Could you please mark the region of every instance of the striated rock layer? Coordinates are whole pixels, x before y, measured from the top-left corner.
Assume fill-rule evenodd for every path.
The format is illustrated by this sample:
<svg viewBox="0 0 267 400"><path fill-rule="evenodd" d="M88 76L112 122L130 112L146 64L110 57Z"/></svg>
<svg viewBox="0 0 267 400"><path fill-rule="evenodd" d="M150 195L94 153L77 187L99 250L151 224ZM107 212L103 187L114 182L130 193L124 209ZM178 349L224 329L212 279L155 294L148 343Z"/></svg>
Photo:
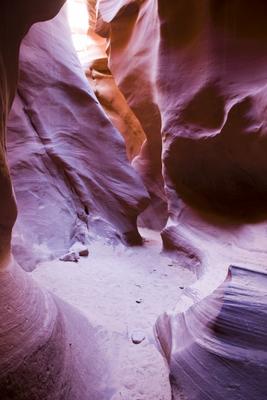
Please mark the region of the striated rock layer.
<svg viewBox="0 0 267 400"><path fill-rule="evenodd" d="M264 177L267 164L265 159L266 135L266 103L265 96L267 77L266 71L267 53L266 41L267 31L263 16L267 10L265 2L256 1L252 9L247 3L240 10L238 1L224 1L219 4L215 1L209 1L202 3L195 1L180 1L174 5L164 1L159 1L159 18L161 22L161 39L159 49L158 72L158 96L162 119L162 132L165 142L163 155L166 181L170 192L174 191L187 203L197 208L215 212L231 218L256 218L262 213L266 213L266 181Z"/></svg>
<svg viewBox="0 0 267 400"><path fill-rule="evenodd" d="M259 0L250 5L236 0L213 1L181 0L175 2L162 0L126 1L116 2L100 0L99 19L108 24L110 31L110 68L130 104L142 104L147 111L152 97L160 112L162 141L163 173L170 219L162 233L164 247L175 254L182 265L194 270L198 278L197 282L186 290L176 309L167 313L159 319L156 325L156 333L164 353L169 361L175 399L187 398L199 400L230 398L235 399L252 399L267 398L264 376L266 372L266 339L260 323L266 319L266 299L264 293L264 283L266 279L266 144L266 98L267 32L264 17L267 5ZM143 79L153 84L153 96L145 97ZM240 267L231 269L232 276L227 278L229 266L234 264ZM147 153L148 165L154 156ZM157 139L150 135L151 142Z"/></svg>
<svg viewBox="0 0 267 400"><path fill-rule="evenodd" d="M267 275L264 273L231 266L229 279L210 295L189 308L185 312L181 312L162 320L164 327L162 332L159 327L160 321L157 326L159 337L169 358L174 397L178 399L189 398L193 400L222 399L226 396L232 400L241 399L266 399L266 385L265 378L267 371L266 342L266 333L264 328L267 320L266 283ZM167 344L165 339L168 334Z"/></svg>
<svg viewBox="0 0 267 400"><path fill-rule="evenodd" d="M54 20L33 26L23 42L20 53L20 79L18 85L18 92L9 118L8 131L8 155L19 211L14 240L14 251L17 258L26 267L31 268L35 261L64 253L76 239L85 242L88 235L88 225L94 225L94 218L99 217L112 224L125 243L138 244L141 240L136 227L137 216L144 209L148 202L148 196L140 180L127 161L123 141L102 110L87 81L72 44L64 9Z"/></svg>
<svg viewBox="0 0 267 400"><path fill-rule="evenodd" d="M142 145L146 138L145 134L140 123L128 104L124 96L120 90L108 66L108 41L96 33L97 27L97 5L95 0L87 2L86 0L69 0L67 4L68 6L68 19L72 34L72 39L80 61L83 67L90 84L96 96L112 123L122 135L124 139L127 153L129 161L139 154Z"/></svg>
<svg viewBox="0 0 267 400"><path fill-rule="evenodd" d="M198 278L194 284L185 289L175 309L168 311L157 320L155 332L163 352L169 361L174 398L179 400L185 398L206 400L211 398L222 399L229 395L231 399L265 399L267 395L265 381L263 377L266 373L267 364L266 340L263 326L267 316L267 306L265 285L267 275L266 250L266 222L242 225L228 225L213 217L209 222L207 216L201 215L185 207L179 218L179 226L175 221L167 227L162 234L164 245L175 253L180 263L188 268L192 268ZM229 269L230 264L237 266Z"/></svg>
<svg viewBox="0 0 267 400"><path fill-rule="evenodd" d="M267 393L265 381L267 348L265 335L261 323L266 320L267 305L264 288L266 277L266 182L265 175L266 166L266 101L265 96L267 55L266 46L267 31L263 16L267 10L265 2L257 1L252 6L237 1L177 2L159 1L158 13L161 25L161 34L158 63L158 98L162 119L164 173L169 201L170 219L162 238L172 244L187 265L193 264L198 270L199 282L185 294L184 307L178 308L157 325L158 334L164 348L168 349L175 398L206 399L267 399ZM221 289L230 264L238 265L241 269L231 268L231 277ZM198 212L192 212L189 206L193 207Z"/></svg>
<svg viewBox="0 0 267 400"><path fill-rule="evenodd" d="M42 289L17 265L11 253L11 235L17 212L9 171L6 160L6 121L16 91L19 49L21 40L33 23L54 17L64 2L55 0L42 2L28 1L2 2L0 8L0 92L1 96L0 109L1 114L0 133L0 177L1 199L0 224L0 391L2 400L21 399L29 400L40 399L62 400L111 398L112 387L109 382L107 361L101 354L101 345L97 330L92 328L88 322L74 310ZM21 117L25 113L26 106L21 96L16 100L15 107L16 144L14 142L13 162L21 156L21 160L17 165L17 173L20 173L20 190L24 190L25 212L27 216L31 209L31 203L26 196L31 194L30 181L35 159L40 180L42 176L42 169L38 170L38 151L40 152L40 139L30 135L35 127ZM33 217L28 223L27 229L33 233L38 224L32 223ZM46 193L44 189L39 198L45 198ZM53 174L52 182L56 186L56 176ZM35 57L33 52L29 49L29 56ZM40 84L38 95L42 93ZM36 104L41 99L37 95ZM61 223L60 218L53 223ZM49 121L49 112L45 115ZM18 136L24 132L27 136ZM58 184L56 190L61 191ZM29 166L28 175L26 166ZM52 103L48 102L52 109Z"/></svg>
<svg viewBox="0 0 267 400"><path fill-rule="evenodd" d="M181 266L192 269L197 277L196 282L187 288L176 307L159 318L155 327L156 338L169 364L174 399L213 400L249 400L267 399L265 378L267 370L265 325L267 321L266 280L267 267L266 216L266 134L267 30L265 19L267 3L255 0L252 6L238 0L181 0L174 2L167 0L101 0L97 2L98 16L95 20L94 0L88 2L93 24L88 36L101 35L108 47L109 65L105 54L90 61L87 75L109 118L105 114L92 90L75 53L64 10L52 21L37 25L30 30L21 47L20 81L8 125L8 155L19 211L14 238L14 252L25 268L31 268L36 260L61 253L75 240L86 242L89 224L111 232L110 222L125 242L133 244L142 243L136 225L137 217L148 203L147 193L127 159L126 152L145 183L152 198L151 206L142 219L143 224L159 228L166 224L166 195L169 219L162 233L164 247L176 256ZM0 6L0 139L0 180L1 194L0 227L0 389L2 399L111 399L113 392L108 366L100 351L102 335L73 310L38 287L16 264L10 252L11 233L18 213L6 159L6 121L16 92L19 48L21 40L33 23L54 17L62 5L63 1L16 1L11 4L6 1ZM123 133L125 143L111 122ZM127 116L121 111L124 107L131 113Z"/></svg>
<svg viewBox="0 0 267 400"><path fill-rule="evenodd" d="M143 180L151 196L151 205L142 216L140 223L153 229L162 229L166 223L167 215L167 206L162 175L162 167L161 156L162 150L161 127L161 116L157 101L156 82L156 77L159 37L159 22L157 12L157 2L149 0L141 1L124 1L118 2L111 0L100 0L98 4L98 22L96 26L96 31L108 40L109 67L119 88L125 97L127 102L138 119L146 135L146 140L143 145L140 154L134 159L133 164Z"/></svg>
<svg viewBox="0 0 267 400"><path fill-rule="evenodd" d="M77 311L59 299L53 298L47 291L40 289L37 284L13 261L5 271L0 271L0 302L1 306L0 321L0 346L1 350L0 371L0 384L1 400L15 399L20 400L48 399L55 400L77 400L82 399L89 400L110 399L113 392L108 373L109 369L105 356L101 352L103 337L100 339L97 329L92 327L85 318L77 313Z"/></svg>

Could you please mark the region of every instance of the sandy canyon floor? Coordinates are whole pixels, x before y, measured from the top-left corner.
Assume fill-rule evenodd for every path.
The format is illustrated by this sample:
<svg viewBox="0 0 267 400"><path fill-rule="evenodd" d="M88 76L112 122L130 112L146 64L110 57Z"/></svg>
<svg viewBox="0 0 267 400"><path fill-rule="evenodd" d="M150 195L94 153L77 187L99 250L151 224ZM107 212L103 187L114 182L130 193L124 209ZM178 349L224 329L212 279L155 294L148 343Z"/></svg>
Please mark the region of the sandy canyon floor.
<svg viewBox="0 0 267 400"><path fill-rule="evenodd" d="M40 264L32 274L39 283L61 298L77 308L103 336L103 344L107 358L112 366L112 379L116 388L116 392L111 400L171 400L171 392L167 366L154 344L153 333L153 326L156 319L161 313L172 308L178 302L184 288L192 283L194 279L193 273L180 267L172 257L161 253L161 241L159 233L144 229L140 231L145 241L144 247L126 248L122 245L114 246L109 245L100 240L93 241L89 249L90 253L89 257L80 259L78 263L56 261ZM142 342L135 345L133 341Z"/></svg>

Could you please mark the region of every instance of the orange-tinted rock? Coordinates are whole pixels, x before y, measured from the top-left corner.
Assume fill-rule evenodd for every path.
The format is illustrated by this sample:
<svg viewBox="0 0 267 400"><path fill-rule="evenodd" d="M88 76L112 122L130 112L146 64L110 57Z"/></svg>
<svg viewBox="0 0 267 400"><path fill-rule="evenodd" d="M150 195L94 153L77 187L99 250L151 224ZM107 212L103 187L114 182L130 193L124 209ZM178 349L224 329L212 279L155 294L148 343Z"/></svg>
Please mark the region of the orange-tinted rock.
<svg viewBox="0 0 267 400"><path fill-rule="evenodd" d="M163 228L166 222L167 211L162 172L161 153L162 149L161 130L161 117L157 102L156 77L159 36L159 22L157 12L157 5L155 1L124 1L120 2L101 0L99 4L99 20L96 28L98 32L109 39L109 66L118 86L124 95L128 103L140 122L147 138L138 157L132 163L141 176L151 196L151 205L142 217L142 224L158 229Z"/></svg>
<svg viewBox="0 0 267 400"><path fill-rule="evenodd" d="M68 1L68 17L72 33L73 42L90 84L97 98L113 124L122 135L125 141L126 149L129 160L132 160L135 156L139 154L141 147L146 137L144 132L138 120L127 103L125 98L116 83L108 66L108 58L107 49L108 45L107 40L96 33L96 29L97 19L96 20L97 7L95 0L90 2L75 0ZM80 16L83 16L82 22Z"/></svg>
<svg viewBox="0 0 267 400"><path fill-rule="evenodd" d="M264 376L267 367L265 337L260 321L266 319L266 300L263 294L263 283L266 271L266 224L267 198L266 173L266 133L267 31L265 20L267 5L259 0L251 4L228 0L199 2L195 0L164 1L127 1L117 2L102 0L99 7L101 18L110 25L110 61L111 69L127 99L133 107L142 99L146 104L151 104L141 88L145 87L143 80L152 84L155 102L160 111L163 149L162 153L164 180L168 200L169 220L162 234L164 245L175 254L182 265L196 271L197 282L186 290L176 308L158 320L156 330L163 350L169 361L175 399L188 398L198 400L229 398L234 399L267 398ZM232 278L227 280L228 268L232 263L242 268L232 268ZM147 153L145 159L151 160L156 153ZM152 113L146 111L146 117L151 117ZM144 167L144 171L148 169L149 161ZM150 141L156 140L151 134ZM144 29L144 21L149 21Z"/></svg>

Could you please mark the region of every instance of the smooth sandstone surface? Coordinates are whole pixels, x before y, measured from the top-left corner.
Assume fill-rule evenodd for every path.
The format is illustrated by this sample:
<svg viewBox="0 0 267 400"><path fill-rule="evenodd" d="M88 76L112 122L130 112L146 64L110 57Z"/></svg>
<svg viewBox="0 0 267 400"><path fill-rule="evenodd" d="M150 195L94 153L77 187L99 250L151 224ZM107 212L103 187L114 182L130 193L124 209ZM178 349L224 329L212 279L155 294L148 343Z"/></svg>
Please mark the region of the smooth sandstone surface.
<svg viewBox="0 0 267 400"><path fill-rule="evenodd" d="M165 141L163 154L165 169L165 181L170 191L174 190L187 203L197 208L222 214L226 217L243 219L256 218L266 211L266 183L264 179L266 166L265 157L266 116L264 111L266 106L265 96L267 51L266 44L267 31L263 16L266 11L266 3L257 0L253 7L247 3L239 9L239 1L222 1L219 6L215 1L202 2L192 1L188 2L180 1L175 5L159 0L159 16L161 23L161 39L158 64L158 96L162 119L162 133Z"/></svg>
<svg viewBox="0 0 267 400"><path fill-rule="evenodd" d="M119 400L123 399L180 400L263 400L267 399L266 379L267 365L266 231L266 134L267 30L265 20L267 5L262 0L256 0L251 4L234 0L178 0L102 0L76 1L87 9L85 29L79 33L68 26L66 8L52 21L35 24L28 33L20 47L20 64L18 81L18 60L20 43L32 24L52 18L60 11L63 1L16 1L11 4L6 1L0 6L0 190L0 392L3 399ZM37 262L65 254L75 242L85 243L104 235L101 244L94 242L90 271L90 259L70 266L59 261L40 266L33 274L38 284L18 266L10 252L12 230L17 217L13 236L13 254L25 270L32 270ZM142 248L120 252L119 239L128 244L142 244L136 220L149 203L148 209L138 218L141 224L161 231L163 247L168 253L170 266L162 262L155 269L152 265L163 257L146 245ZM149 339L137 345L128 342L139 327ZM77 33L86 40L82 53L74 48ZM130 305L132 298L140 289L139 279L150 287ZM164 282L166 271L174 265L180 269L180 274L170 273L171 283ZM143 307L143 323L134 307ZM38 285L44 285L61 298L50 294ZM166 298L160 303L157 288ZM157 316L153 339L151 330ZM129 316L120 303L129 307ZM116 364L118 348L122 352ZM112 314L107 310L112 303ZM161 355L156 351L155 340Z"/></svg>
<svg viewBox="0 0 267 400"><path fill-rule="evenodd" d="M266 375L266 338L263 329L267 314L267 306L265 285L267 269L266 256L266 222L242 225L224 225L222 221L214 218L209 222L192 210L185 208L179 219L179 226L176 221L169 225L162 234L164 245L175 253L181 265L192 269L199 276L195 283L184 290L183 295L177 303L176 307L161 316L155 326L155 334L165 355L169 361L174 398L179 400L186 396L195 399L223 398L227 395L234 399L250 399L266 398L266 385L262 373Z"/></svg>
<svg viewBox="0 0 267 400"><path fill-rule="evenodd" d="M263 377L266 372L266 341L261 322L266 320L267 304L264 287L266 276L266 199L265 184L262 180L266 166L265 149L266 102L264 96L266 81L266 26L262 18L267 6L259 0L251 7L247 4L225 1L219 5L212 1L201 3L196 1L180 2L171 5L159 0L159 17L161 21L161 38L158 77L158 96L162 119L164 169L171 217L163 236L168 244L172 243L190 266L190 259L198 262L200 278L184 300L164 323L158 321L158 326L170 326L163 335L159 334L170 358L170 366L175 398L206 399L214 398L251 399L267 398L266 386ZM230 278L223 283L223 270L226 278L231 264L242 268L230 268ZM192 207L199 212L192 212L188 206Z"/></svg>
<svg viewBox="0 0 267 400"><path fill-rule="evenodd" d="M163 148L162 152L164 181L168 200L169 220L162 234L164 247L176 254L180 263L196 272L198 279L179 301L176 308L158 319L155 330L164 353L169 361L174 398L219 399L229 396L234 399L267 398L267 393L262 373L266 370L266 345L259 321L266 318L266 298L263 287L266 270L266 186L265 175L266 163L265 150L266 102L265 97L266 75L266 26L264 20L267 5L257 0L253 6L235 1L176 1L132 1L113 2L102 0L99 7L100 17L112 26L110 61L111 69L121 86L125 85L131 96L142 83L144 75L154 82L153 88L162 123L161 129ZM150 57L140 77L136 74L134 80L127 79L129 69L134 68L125 55L149 45ZM131 41L134 30L146 40ZM232 268L232 277L227 279L230 264L240 267ZM242 322L232 317L238 312L242 313ZM257 385L252 384L248 378L253 372ZM252 289L243 297L244 288L251 285ZM216 299L216 315L212 311L214 302L209 297ZM141 24L147 19L151 22L147 28ZM149 40L149 29L153 30L153 40ZM140 91L137 95L139 102L144 99ZM215 368L217 374L212 381L211 373ZM127 34L121 39L120 32L124 29ZM248 330L255 330L255 335L249 336ZM229 345L233 353L229 357ZM249 317L254 314L254 323Z"/></svg>
<svg viewBox="0 0 267 400"><path fill-rule="evenodd" d="M0 272L0 302L1 306L0 333L1 343L0 380L0 387L1 399L6 400L15 399L22 400L49 399L74 400L82 399L88 400L109 399L114 390L109 374L109 367L106 357L103 352L104 332L92 326L84 316L78 314L76 310L59 299L51 296L46 290L41 288L13 261L6 270Z"/></svg>
<svg viewBox="0 0 267 400"><path fill-rule="evenodd" d="M52 21L35 25L24 40L20 52L20 79L18 85L18 92L10 116L8 126L8 156L19 210L19 214L14 237L14 252L20 262L32 269L30 264L52 256L64 254L75 240L87 241L86 234L89 226L93 225L93 217L100 217L113 225L124 242L139 243L140 239L136 226L137 215L148 205L148 196L141 181L127 160L122 139L106 117L86 79L73 47L65 11L63 11ZM34 260L29 258L35 255Z"/></svg>
<svg viewBox="0 0 267 400"><path fill-rule="evenodd" d="M140 154L133 160L133 164L145 183L151 197L151 204L140 219L140 224L159 230L163 228L167 219L167 205L162 174L162 164L161 157L162 149L161 126L161 116L157 101L156 78L160 25L157 12L157 2L148 0L142 1L118 1L101 0L98 4L98 22L96 26L96 32L107 38L108 42L109 67L119 88L125 97L129 105L141 124L146 136L146 140L143 145Z"/></svg>
<svg viewBox="0 0 267 400"><path fill-rule="evenodd" d="M0 56L1 62L0 88L1 92L1 123L0 127L1 147L1 158L0 181L1 185L0 276L0 391L2 400L19 399L31 400L38 399L100 399L109 399L113 389L109 382L107 361L101 351L101 340L96 329L92 328L87 320L68 305L50 295L47 291L40 288L16 262L10 252L11 231L16 218L16 204L6 160L6 119L14 98L17 81L19 46L22 38L33 23L54 17L62 5L62 1L40 2L36 8L36 2L23 2L18 1L11 3L5 2L1 4ZM35 138L29 135L27 139L32 146L31 151L25 151L22 163L17 168L28 183L30 176L23 172L23 168L37 152ZM25 113L24 104L17 100L17 132L18 147L23 148L24 140L19 136L20 118L19 112ZM24 125L28 135L33 128L27 119ZM13 156L20 154L14 143ZM28 222L27 228L32 230L34 225ZM25 192L29 193L29 186L26 185ZM32 209L29 201L27 211ZM33 169L33 163L29 169L30 174ZM56 179L54 174L54 184Z"/></svg>
<svg viewBox="0 0 267 400"><path fill-rule="evenodd" d="M102 37L96 33L97 25L97 5L95 0L87 2L85 1L69 0L67 4L68 18L72 34L72 39L80 61L84 69L90 85L103 108L113 124L118 130L124 138L127 154L130 161L139 154L141 147L145 140L146 136L139 121L129 106L123 94L120 90L112 74L108 65L108 40Z"/></svg>

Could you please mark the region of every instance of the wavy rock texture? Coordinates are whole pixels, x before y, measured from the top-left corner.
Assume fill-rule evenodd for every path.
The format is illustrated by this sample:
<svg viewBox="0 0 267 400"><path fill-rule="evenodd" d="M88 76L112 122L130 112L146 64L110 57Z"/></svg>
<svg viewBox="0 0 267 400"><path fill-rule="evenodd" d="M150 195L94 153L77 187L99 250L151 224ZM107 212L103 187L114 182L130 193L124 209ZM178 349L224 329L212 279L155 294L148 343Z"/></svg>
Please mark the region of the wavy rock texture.
<svg viewBox="0 0 267 400"><path fill-rule="evenodd" d="M114 125L122 135L125 141L126 149L129 161L139 154L142 145L146 137L140 123L127 103L125 98L119 89L114 79L108 66L108 56L106 51L108 46L106 39L96 34L96 1L90 1L89 4L85 1L70 0L68 3L68 15L74 44L90 84L97 98ZM80 19L83 14L83 20Z"/></svg>
<svg viewBox="0 0 267 400"><path fill-rule="evenodd" d="M231 218L255 218L261 213L266 213L266 183L264 179L266 167L265 156L266 139L265 90L267 76L266 71L266 40L267 30L263 18L266 11L266 4L257 0L253 9L247 4L239 10L239 2L222 1L219 5L212 0L204 3L179 1L175 6L159 0L159 17L161 21L161 37L158 76L159 101L163 124L162 131L165 139L164 154L165 173L170 191L174 190L186 203L198 208L216 212Z"/></svg>
<svg viewBox="0 0 267 400"><path fill-rule="evenodd" d="M267 257L266 114L267 52L266 2L254 0L253 5L237 0L178 0L99 0L88 3L90 18L88 39L92 46L85 49L87 79L74 49L64 9L53 21L35 25L27 35L21 48L20 79L8 126L8 155L19 211L14 237L14 253L26 269L31 269L37 260L62 253L76 240L86 242L89 226L111 235L110 222L125 242L133 244L142 243L135 222L149 201L141 180L128 162L126 153L148 189L152 202L140 221L145 225L162 229L163 246L176 257L181 266L192 269L198 279L185 289L175 309L162 314L155 326L155 334L164 357L168 360L174 399L210 400L266 400L267 347L266 342L267 305L266 296ZM16 92L19 48L22 38L33 23L51 18L59 11L63 1L17 1L11 4L6 1L0 6L0 139L0 177L1 197L0 222L0 392L3 399L110 400L114 394L110 368L106 358L103 335L68 306L41 289L16 265L10 253L11 235L17 212L6 156L6 121ZM166 195L169 219L165 227L167 216Z"/></svg>
<svg viewBox="0 0 267 400"><path fill-rule="evenodd" d="M185 267L193 269L198 278L194 284L186 288L175 309L166 313L159 318L155 327L155 332L163 352L169 361L174 398L179 400L185 398L206 400L211 399L222 399L228 396L232 399L265 399L267 395L265 382L263 377L266 372L266 341L261 322L267 319L267 304L264 286L267 277L266 248L266 222L242 225L228 224L218 218L202 215L185 207L179 218L179 226L176 221L169 225L162 233L164 245L170 250L176 252L179 262ZM239 266L229 269L230 264Z"/></svg>
<svg viewBox="0 0 267 400"><path fill-rule="evenodd" d="M170 357L170 366L175 398L206 399L252 399L267 398L266 386L263 377L266 372L266 340L260 321L266 320L266 299L263 288L267 276L261 272L266 269L266 182L264 177L267 164L265 158L266 114L265 86L266 82L266 26L262 17L267 10L264 2L256 1L253 7L234 1L213 2L181 1L175 4L159 0L159 16L161 23L161 36L158 65L158 96L162 119L164 170L171 214L171 218L163 237L176 248L187 264L199 268L200 280L185 296L183 309L177 308L173 315L158 321L159 336ZM233 269L232 279L226 283L223 293L219 290L229 265L233 263L241 267L246 266L246 270ZM188 206L192 207L199 212L194 214ZM218 310L217 315L213 313L214 308ZM163 320L169 328L165 330Z"/></svg>
<svg viewBox="0 0 267 400"><path fill-rule="evenodd" d="M175 252L181 264L194 270L198 278L197 282L186 290L176 309L162 316L156 324L156 332L164 352L169 360L175 399L222 399L267 398L263 375L266 371L266 341L259 322L266 319L266 300L262 283L266 280L266 200L266 99L266 25L263 18L267 10L265 2L256 1L253 6L236 1L157 1L126 1L116 2L101 0L99 8L100 18L110 25L110 68L130 102L151 102L138 88L143 87L143 78L153 83L153 97L159 109L162 123L164 181L168 200L169 220L162 234L165 248ZM232 268L232 280L226 280L230 264L239 265L241 269ZM137 58L137 66L131 63L133 53ZM130 73L142 65L139 75ZM242 321L235 318L238 313L242 314ZM255 379L253 384L249 377L252 373ZM119 33L123 30L125 34L122 39ZM212 381L211 370L215 375Z"/></svg>
<svg viewBox="0 0 267 400"><path fill-rule="evenodd" d="M103 331L100 338L98 330L92 327L86 319L78 314L76 310L58 299L54 299L48 292L39 288L35 282L13 261L6 270L0 272L0 303L2 307L0 321L0 346L1 350L0 373L0 383L1 399L6 400L14 399L23 400L45 399L58 400L89 399L87 400L110 399L113 389L109 379L109 367L102 351Z"/></svg>
<svg viewBox="0 0 267 400"><path fill-rule="evenodd" d="M108 364L100 352L101 346L98 339L98 332L82 317L74 310L59 300L55 299L30 279L28 275L17 265L10 253L10 245L12 229L16 218L16 205L6 159L6 121L15 93L17 78L19 47L22 39L32 23L54 17L64 2L55 0L42 2L28 1L2 2L0 8L0 92L1 96L0 109L1 114L0 133L0 174L1 196L0 229L0 391L2 400L21 399L29 400L40 399L62 400L111 398L112 388L108 381ZM31 160L31 156L38 154L34 137L26 137L27 145L32 144L32 151L24 152L24 165ZM17 138L20 151L24 148L24 144L18 134L20 115L18 115ZM25 112L20 101L16 103L18 110ZM15 146L13 156L18 155L19 151ZM30 176L25 173L25 182ZM33 230L33 224L27 228ZM101 383L100 375L104 379ZM21 127L30 127L26 124ZM19 172L24 172L23 167Z"/></svg>
<svg viewBox="0 0 267 400"><path fill-rule="evenodd" d="M96 26L96 32L108 39L109 66L117 84L140 123L146 135L146 141L142 147L140 154L133 161L134 166L141 176L151 196L151 205L142 216L139 223L154 229L162 229L166 223L167 215L167 208L162 171L161 154L162 150L161 127L161 117L157 102L156 84L156 63L159 40L159 22L157 14L157 1L123 1L119 2L107 0L101 0L98 5L98 22Z"/></svg>
<svg viewBox="0 0 267 400"><path fill-rule="evenodd" d="M267 274L231 266L229 279L209 296L193 305L185 312L178 313L162 322L165 326L165 335L168 334L168 340L170 359L171 378L173 385L174 398L204 399L222 399L226 396L234 400L239 399L266 399L266 385L265 378L267 371L266 344L266 333L264 327L267 317L266 286ZM167 339L164 335L163 341Z"/></svg>
<svg viewBox="0 0 267 400"><path fill-rule="evenodd" d="M115 227L124 241L137 244L141 240L136 227L136 217L148 204L148 196L140 180L127 161L122 139L107 118L90 88L74 50L64 10L53 21L35 25L24 40L21 48L20 59L20 76L18 91L8 124L9 156L11 171L19 209L19 216L14 239L14 249L17 259L30 269L33 262L28 255L35 254L35 261L47 257L64 253L75 240L86 241L87 226L90 218L93 226L93 216L101 216ZM64 224L60 223L64 217Z"/></svg>
<svg viewBox="0 0 267 400"><path fill-rule="evenodd" d="M148 30L151 7L146 6L142 8L131 6L115 20L110 19L109 10L114 17L117 11L112 9L117 6L112 3L104 4L95 0L89 1L69 0L69 11L74 43L90 84L102 106L114 125L121 133L125 141L128 157L142 178L151 197L150 205L139 218L139 225L145 226L159 230L165 226L167 215L167 207L161 170L161 152L160 117L155 101L154 81L147 67L153 56L148 45L158 21ZM126 32L122 48L118 41L121 37L120 32ZM132 12L136 14L133 18L138 20L138 28L131 19ZM88 20L84 16L82 23L79 15L86 15L87 8ZM140 38L141 32L144 40ZM138 54L142 52L142 58ZM120 48L116 49L119 43ZM127 60L132 60L131 64Z"/></svg>

